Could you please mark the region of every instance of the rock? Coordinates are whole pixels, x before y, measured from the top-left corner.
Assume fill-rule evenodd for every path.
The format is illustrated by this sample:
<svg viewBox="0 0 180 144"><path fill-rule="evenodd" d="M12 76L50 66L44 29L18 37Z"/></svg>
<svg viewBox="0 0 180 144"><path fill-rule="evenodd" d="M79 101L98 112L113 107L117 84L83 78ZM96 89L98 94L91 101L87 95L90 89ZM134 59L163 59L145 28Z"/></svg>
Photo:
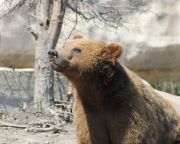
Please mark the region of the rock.
<svg viewBox="0 0 180 144"><path fill-rule="evenodd" d="M166 100L170 102L170 103L179 115L180 115L180 97L175 95L164 92L156 89L154 89L156 92ZM148 82L142 79L143 83L147 85L151 86Z"/></svg>
<svg viewBox="0 0 180 144"><path fill-rule="evenodd" d="M32 103L33 99L34 85L34 70L32 69L20 69L2 68L0 66L0 82L1 80L0 87L0 110L4 110L3 111L3 112L14 113L18 112L20 110L26 110L28 106L29 103ZM65 101L67 99L66 94L69 87L67 80L64 79L63 76L56 73L55 76L54 93L55 91L55 102L59 102L63 100ZM1 118L1 111L0 112L0 120Z"/></svg>
<svg viewBox="0 0 180 144"><path fill-rule="evenodd" d="M156 90L156 92L160 94L163 98L170 102L171 104L179 115L180 115L180 97L178 96L173 95L168 93Z"/></svg>

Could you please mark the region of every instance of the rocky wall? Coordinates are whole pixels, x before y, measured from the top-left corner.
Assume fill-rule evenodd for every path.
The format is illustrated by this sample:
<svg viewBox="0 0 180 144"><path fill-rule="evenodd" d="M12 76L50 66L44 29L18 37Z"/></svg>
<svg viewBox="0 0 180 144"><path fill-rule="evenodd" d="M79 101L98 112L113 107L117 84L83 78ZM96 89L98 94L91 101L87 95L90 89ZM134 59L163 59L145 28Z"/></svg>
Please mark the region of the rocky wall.
<svg viewBox="0 0 180 144"><path fill-rule="evenodd" d="M33 103L34 81L34 70L32 69L18 69L4 68L0 68L0 109L2 109L6 110L10 112L16 112L20 109L25 105L30 104L28 103ZM55 101L59 101L67 99L66 98L66 96L65 96L68 90L69 84L62 76L56 73L55 76L54 93L55 91Z"/></svg>

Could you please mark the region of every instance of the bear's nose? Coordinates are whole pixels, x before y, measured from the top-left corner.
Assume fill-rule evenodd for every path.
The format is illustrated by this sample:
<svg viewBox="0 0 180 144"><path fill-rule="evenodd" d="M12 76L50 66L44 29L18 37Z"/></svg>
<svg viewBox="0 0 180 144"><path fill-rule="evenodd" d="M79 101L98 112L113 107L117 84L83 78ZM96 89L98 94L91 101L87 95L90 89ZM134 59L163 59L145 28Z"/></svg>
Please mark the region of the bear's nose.
<svg viewBox="0 0 180 144"><path fill-rule="evenodd" d="M49 56L53 56L58 57L58 52L55 50L51 50L47 52L49 53L48 54Z"/></svg>

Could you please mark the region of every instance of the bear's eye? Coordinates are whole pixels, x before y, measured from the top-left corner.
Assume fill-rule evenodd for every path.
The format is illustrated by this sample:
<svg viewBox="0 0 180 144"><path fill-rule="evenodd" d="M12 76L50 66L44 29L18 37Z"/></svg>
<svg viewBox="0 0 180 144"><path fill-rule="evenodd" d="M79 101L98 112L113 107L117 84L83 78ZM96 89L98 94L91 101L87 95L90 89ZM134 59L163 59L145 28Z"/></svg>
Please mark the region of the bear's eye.
<svg viewBox="0 0 180 144"><path fill-rule="evenodd" d="M81 49L76 47L76 48L73 49L73 52L80 53L81 51Z"/></svg>

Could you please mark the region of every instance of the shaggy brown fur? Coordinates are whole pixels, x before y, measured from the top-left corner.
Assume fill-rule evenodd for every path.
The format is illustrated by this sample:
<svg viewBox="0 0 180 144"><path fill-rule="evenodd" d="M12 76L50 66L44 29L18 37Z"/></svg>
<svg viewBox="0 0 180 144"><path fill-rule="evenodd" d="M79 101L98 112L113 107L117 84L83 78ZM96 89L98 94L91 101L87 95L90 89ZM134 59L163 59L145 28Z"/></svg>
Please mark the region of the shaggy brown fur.
<svg viewBox="0 0 180 144"><path fill-rule="evenodd" d="M58 52L54 51L49 51L50 66L55 70L65 75L73 84L75 88L74 120L76 127L78 139L80 144L172 144L178 142L178 131L180 127L180 119L169 103L164 100L149 86L144 84L138 76L119 63L116 59L122 54L122 47L116 44L111 44L109 45L103 42L94 41L82 38L81 36L78 36L74 39L69 41L66 45L64 49L58 50Z"/></svg>

